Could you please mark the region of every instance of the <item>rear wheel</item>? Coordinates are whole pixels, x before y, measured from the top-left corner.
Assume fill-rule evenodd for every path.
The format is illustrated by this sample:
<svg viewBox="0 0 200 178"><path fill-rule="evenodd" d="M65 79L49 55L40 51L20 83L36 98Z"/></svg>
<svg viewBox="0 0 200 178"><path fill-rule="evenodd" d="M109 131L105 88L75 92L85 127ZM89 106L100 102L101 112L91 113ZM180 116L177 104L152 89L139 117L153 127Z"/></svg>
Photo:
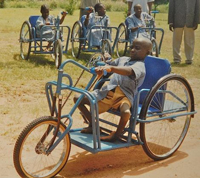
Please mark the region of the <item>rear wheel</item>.
<svg viewBox="0 0 200 178"><path fill-rule="evenodd" d="M171 74L165 77L158 82L152 89L148 95L145 101L141 111L140 118L150 122L140 123L140 133L141 139L143 143L143 148L148 156L155 160L161 160L169 157L179 148L183 141L186 135L189 128L190 122L192 116L186 114L189 112L194 111L194 100L192 91L189 84L183 77L176 75ZM152 119L157 119L157 121L151 122Z"/></svg>
<svg viewBox="0 0 200 178"><path fill-rule="evenodd" d="M81 36L82 32L82 26L79 21L76 21L73 26L71 35L72 49L72 53L73 57L78 58L80 54L81 47L81 43L80 39L82 35Z"/></svg>
<svg viewBox="0 0 200 178"><path fill-rule="evenodd" d="M22 177L28 177L47 178L52 177L59 173L65 165L68 159L71 147L70 138L69 134L65 135L61 141L50 154L47 154L46 151L52 138L53 137L57 127L57 119L53 117L50 116L46 117L42 117L33 121L26 127L24 129L19 136L15 144L13 157L14 165L18 173ZM65 131L66 127L62 122L58 132L55 142L61 134Z"/></svg>
<svg viewBox="0 0 200 178"><path fill-rule="evenodd" d="M55 65L57 68L57 70L60 66L62 62L62 52L63 54L62 49L62 44L60 39L59 39L55 42L54 49L55 61Z"/></svg>
<svg viewBox="0 0 200 178"><path fill-rule="evenodd" d="M118 28L118 32L119 32L118 34L116 46L117 54L118 57L125 56L127 51L127 46L128 42L127 37L127 31L126 27L124 23L121 23Z"/></svg>
<svg viewBox="0 0 200 178"><path fill-rule="evenodd" d="M155 39L153 39L151 40L152 44L152 48L151 55L157 57L159 56L159 52L157 43Z"/></svg>
<svg viewBox="0 0 200 178"><path fill-rule="evenodd" d="M31 27L29 22L27 21L25 21L22 25L20 32L20 40L19 38L20 46L20 55L22 59L28 60L30 54L31 46L31 37L32 39L31 31Z"/></svg>

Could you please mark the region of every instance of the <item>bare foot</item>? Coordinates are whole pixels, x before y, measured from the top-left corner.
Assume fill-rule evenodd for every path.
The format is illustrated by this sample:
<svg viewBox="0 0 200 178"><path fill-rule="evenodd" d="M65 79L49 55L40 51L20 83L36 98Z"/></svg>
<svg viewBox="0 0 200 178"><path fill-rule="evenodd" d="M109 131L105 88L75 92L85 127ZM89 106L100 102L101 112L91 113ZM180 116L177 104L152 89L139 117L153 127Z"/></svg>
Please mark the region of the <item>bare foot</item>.
<svg viewBox="0 0 200 178"><path fill-rule="evenodd" d="M116 131L115 133L114 131L109 134L111 135L105 136L100 138L101 141L112 142L116 141L118 138L116 135Z"/></svg>
<svg viewBox="0 0 200 178"><path fill-rule="evenodd" d="M85 127L87 128L83 128L81 131L81 133L90 134L94 133L92 131L92 127Z"/></svg>

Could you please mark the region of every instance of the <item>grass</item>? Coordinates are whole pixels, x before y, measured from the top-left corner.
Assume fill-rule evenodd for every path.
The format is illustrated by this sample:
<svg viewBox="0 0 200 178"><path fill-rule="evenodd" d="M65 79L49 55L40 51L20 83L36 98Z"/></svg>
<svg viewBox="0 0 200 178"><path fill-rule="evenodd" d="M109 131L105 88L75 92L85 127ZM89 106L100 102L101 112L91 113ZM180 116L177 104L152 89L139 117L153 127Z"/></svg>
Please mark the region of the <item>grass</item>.
<svg viewBox="0 0 200 178"><path fill-rule="evenodd" d="M19 41L18 43L20 29L23 22L28 19L29 16L34 15L40 15L39 8L7 8L5 9L0 9L0 14L5 14L0 17L0 22L1 26L0 31L0 47L1 51L0 56L0 107L0 115L2 119L0 122L6 124L9 119L12 122L17 123L18 127L22 127L19 121L25 118L27 123L34 118L44 115L49 115L49 112L46 100L44 89L46 82L57 79L57 71L54 65L54 62L49 55L37 55L31 54L30 59L27 61L20 59L19 52ZM200 29L197 29L196 34L196 42L194 54L194 65L187 65L183 64L177 65L172 64L172 73L178 73L188 79L192 86L195 96L195 102L197 107L199 107L200 98L198 93L200 84L199 78L200 74L200 52L198 48L200 45ZM157 26L163 28L165 32L160 57L166 58L172 63L172 32L169 31L167 23L167 13L160 13L156 15L156 22ZM107 12L111 20L111 26L118 26L120 22L124 22L124 16L123 12L118 12ZM81 58L78 60L72 57L71 53L66 54L63 59L74 59L81 63L85 63L89 60L91 53L87 53L81 54ZM77 9L72 16L67 16L64 23L70 26L71 28L75 21L78 20L79 12ZM68 71L76 80L81 72L69 66ZM56 16L64 9L55 9L49 13ZM78 86L83 86L87 80L87 76L85 75ZM183 63L185 58L182 46ZM8 133L4 129L0 132ZM69 50L71 47L70 43Z"/></svg>

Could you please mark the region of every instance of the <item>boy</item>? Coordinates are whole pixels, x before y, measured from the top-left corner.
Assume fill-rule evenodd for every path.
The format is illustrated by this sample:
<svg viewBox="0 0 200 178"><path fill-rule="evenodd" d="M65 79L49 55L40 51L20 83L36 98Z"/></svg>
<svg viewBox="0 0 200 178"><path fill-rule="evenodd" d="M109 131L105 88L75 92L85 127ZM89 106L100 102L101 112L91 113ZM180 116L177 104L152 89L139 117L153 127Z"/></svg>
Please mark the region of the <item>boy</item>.
<svg viewBox="0 0 200 178"><path fill-rule="evenodd" d="M99 25L100 26L108 26L110 22L109 23L109 18L106 14L105 6L101 3L97 3L94 7L94 13L92 8L92 6L90 9L87 14L85 19L84 24L87 29L86 35L88 42L90 39L90 46L91 46L95 47L100 48L102 38L105 34L105 30L103 34L102 36L102 32L99 27L97 30L97 28L93 29L90 32L91 27L95 25L95 26ZM97 13L99 17L102 17L99 19L95 17L95 13ZM110 34L108 33L110 32L106 32L108 34L105 35L109 36L108 38L110 39ZM93 13L91 13L92 11Z"/></svg>
<svg viewBox="0 0 200 178"><path fill-rule="evenodd" d="M102 75L102 74L105 69L109 69L113 74L113 75L108 85L104 86L101 90L97 89L91 92L96 98L98 103L99 113L100 114L107 111L111 108L118 109L120 110L120 116L121 116L119 124L116 131L107 136L99 138L103 141L111 142L117 140L120 136L124 129L128 120L129 120L131 114L130 111L132 104L134 96L137 92L138 87L143 83L146 71L145 70L144 60L146 56L150 54L152 46L151 41L146 38L138 38L133 41L133 45L130 53L130 57L122 57L117 59L113 61L108 65L95 68L95 70L98 75ZM89 111L85 106L90 104L87 98L84 97L78 107L81 112L86 119L89 123L89 126L80 131L83 133L92 133L92 120L91 115ZM78 98L76 95L74 98L74 102L76 102Z"/></svg>
<svg viewBox="0 0 200 178"><path fill-rule="evenodd" d="M130 15L130 16L126 18L126 20L128 24L128 30L132 31L131 32L129 36L129 40L130 40L132 44L132 41L136 38L137 38L138 29L143 27L147 27L147 22L154 21L154 18L147 13L146 12L142 12L142 8L140 4L136 4L134 7L134 13ZM141 29L139 35L140 36L148 38L150 38L149 34L144 30L146 29Z"/></svg>
<svg viewBox="0 0 200 178"><path fill-rule="evenodd" d="M45 50L45 51L49 51L49 49L55 37L55 33L52 29L52 27L47 26L50 25L54 25L55 23L55 18L51 15L49 15L49 7L45 4L41 6L41 10L40 11L42 15L42 16L39 17L36 22L36 33L38 37L41 37L48 41L48 44ZM65 12L64 11L60 20L60 24L62 24L67 13ZM42 30L42 35L41 32L41 28ZM46 27L43 27L44 26Z"/></svg>

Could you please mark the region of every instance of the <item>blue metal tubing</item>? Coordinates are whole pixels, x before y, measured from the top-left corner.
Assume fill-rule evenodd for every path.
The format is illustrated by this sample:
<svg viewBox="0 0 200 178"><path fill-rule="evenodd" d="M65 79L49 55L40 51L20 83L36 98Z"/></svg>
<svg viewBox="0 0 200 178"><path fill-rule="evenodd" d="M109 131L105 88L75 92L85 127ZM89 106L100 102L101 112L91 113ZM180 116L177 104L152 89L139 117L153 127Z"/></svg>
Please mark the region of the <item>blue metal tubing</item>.
<svg viewBox="0 0 200 178"><path fill-rule="evenodd" d="M146 30L155 31L160 31L161 32L161 36L159 44L159 52L160 54L161 47L163 40L164 34L164 30L161 28L151 28L147 27L149 28L145 27L146 28L139 28L137 32L137 38L139 34L142 29ZM151 32L150 35L150 39L154 38L153 37Z"/></svg>
<svg viewBox="0 0 200 178"><path fill-rule="evenodd" d="M43 40L42 35L43 30L46 25L42 27L41 30L40 34L40 38L37 38L36 36L36 32L35 28L31 29L33 30L33 39L30 41L34 42L34 46L31 46L31 50L32 48L35 49L30 51L34 53L35 54L50 54L54 53L54 49L53 51L44 52L42 48L45 46L42 45L45 40ZM53 40L53 43L55 43L55 41L59 39L60 35L60 28L66 28L67 30L67 34L68 32L66 41L65 50L64 49L63 53L67 53L68 49L70 34L70 27L68 26L61 25L57 26L53 25L47 25L50 27L55 28L55 32L56 32L55 36L55 40ZM36 43L39 42L40 42L40 44ZM38 47L39 49L37 52Z"/></svg>
<svg viewBox="0 0 200 178"><path fill-rule="evenodd" d="M88 99L90 103L91 109L92 122L93 136L93 145L94 149L101 149L100 138L99 120L98 109L97 103L95 97L88 91L87 91L95 79L96 78L96 74L94 74L88 84L84 90L79 88L73 87L73 83L71 77L67 74L63 73L63 68L66 64L71 63L72 63L81 68L89 72L91 71L86 67L80 64L73 60L69 59L62 63L62 64L59 69L57 82L53 81L47 83L45 89L49 106L50 111L51 111L53 94L52 87L50 86L55 85L56 87L56 96L57 96L61 95L61 91L65 89L66 89L82 94L69 113L70 114L64 115L63 114L62 119L64 118L68 118L69 120L69 124L66 129L64 133L59 136L59 138L52 146L47 152L51 152L58 144L70 130L71 127L73 122L72 116L74 112L77 108L82 99L86 96ZM65 77L69 79L69 84L70 85L62 84L62 78ZM50 92L47 91L51 90L50 91Z"/></svg>
<svg viewBox="0 0 200 178"><path fill-rule="evenodd" d="M193 115L197 113L196 111L188 112L180 114L177 114L165 117L153 119L147 120L149 121L142 119L144 118L138 118L137 117L138 113L138 109L139 103L140 94L143 92L148 92L151 90L147 89L143 89L141 90L140 90L136 96L135 100L134 101L135 106L134 107L135 109L133 110L133 119L135 120L135 125L136 123L136 122L143 123L147 123L163 120L169 119L173 119L178 117L190 115ZM171 95L175 98L178 100L176 101L178 101L184 105L186 104L178 97L171 92L166 90L158 90L157 94L158 93L167 93ZM166 113L162 111L162 113L158 114L160 113L155 113L155 116L157 116L165 114ZM181 111L185 111L185 108L181 108L177 111L175 112ZM169 114L170 113L174 113L174 111L168 112L170 111L166 112ZM137 118L137 121L136 119L135 119L134 118ZM151 116L153 116L152 114Z"/></svg>
<svg viewBox="0 0 200 178"><path fill-rule="evenodd" d="M196 111L192 111L194 112L189 112L181 114L177 114L170 116L159 118L153 119L147 120L149 121L141 119L137 119L138 122L141 123L149 123L159 121L161 120L174 119L182 116L193 115L197 113Z"/></svg>
<svg viewBox="0 0 200 178"><path fill-rule="evenodd" d="M114 42L112 46L112 50L113 52L117 41L117 37L118 29L117 27L108 27L97 25L92 26L89 30L90 34L92 33L90 32L94 29L101 29L102 31L102 40L106 39L108 38L103 38L103 30L110 30L111 31L113 29L117 30L116 31L116 36L114 40ZM89 37L88 43L88 47L87 51L89 51L91 48L90 44L92 43L89 41L93 40L91 39L91 35ZM86 39L85 37L84 39ZM84 52L84 49L83 50Z"/></svg>

